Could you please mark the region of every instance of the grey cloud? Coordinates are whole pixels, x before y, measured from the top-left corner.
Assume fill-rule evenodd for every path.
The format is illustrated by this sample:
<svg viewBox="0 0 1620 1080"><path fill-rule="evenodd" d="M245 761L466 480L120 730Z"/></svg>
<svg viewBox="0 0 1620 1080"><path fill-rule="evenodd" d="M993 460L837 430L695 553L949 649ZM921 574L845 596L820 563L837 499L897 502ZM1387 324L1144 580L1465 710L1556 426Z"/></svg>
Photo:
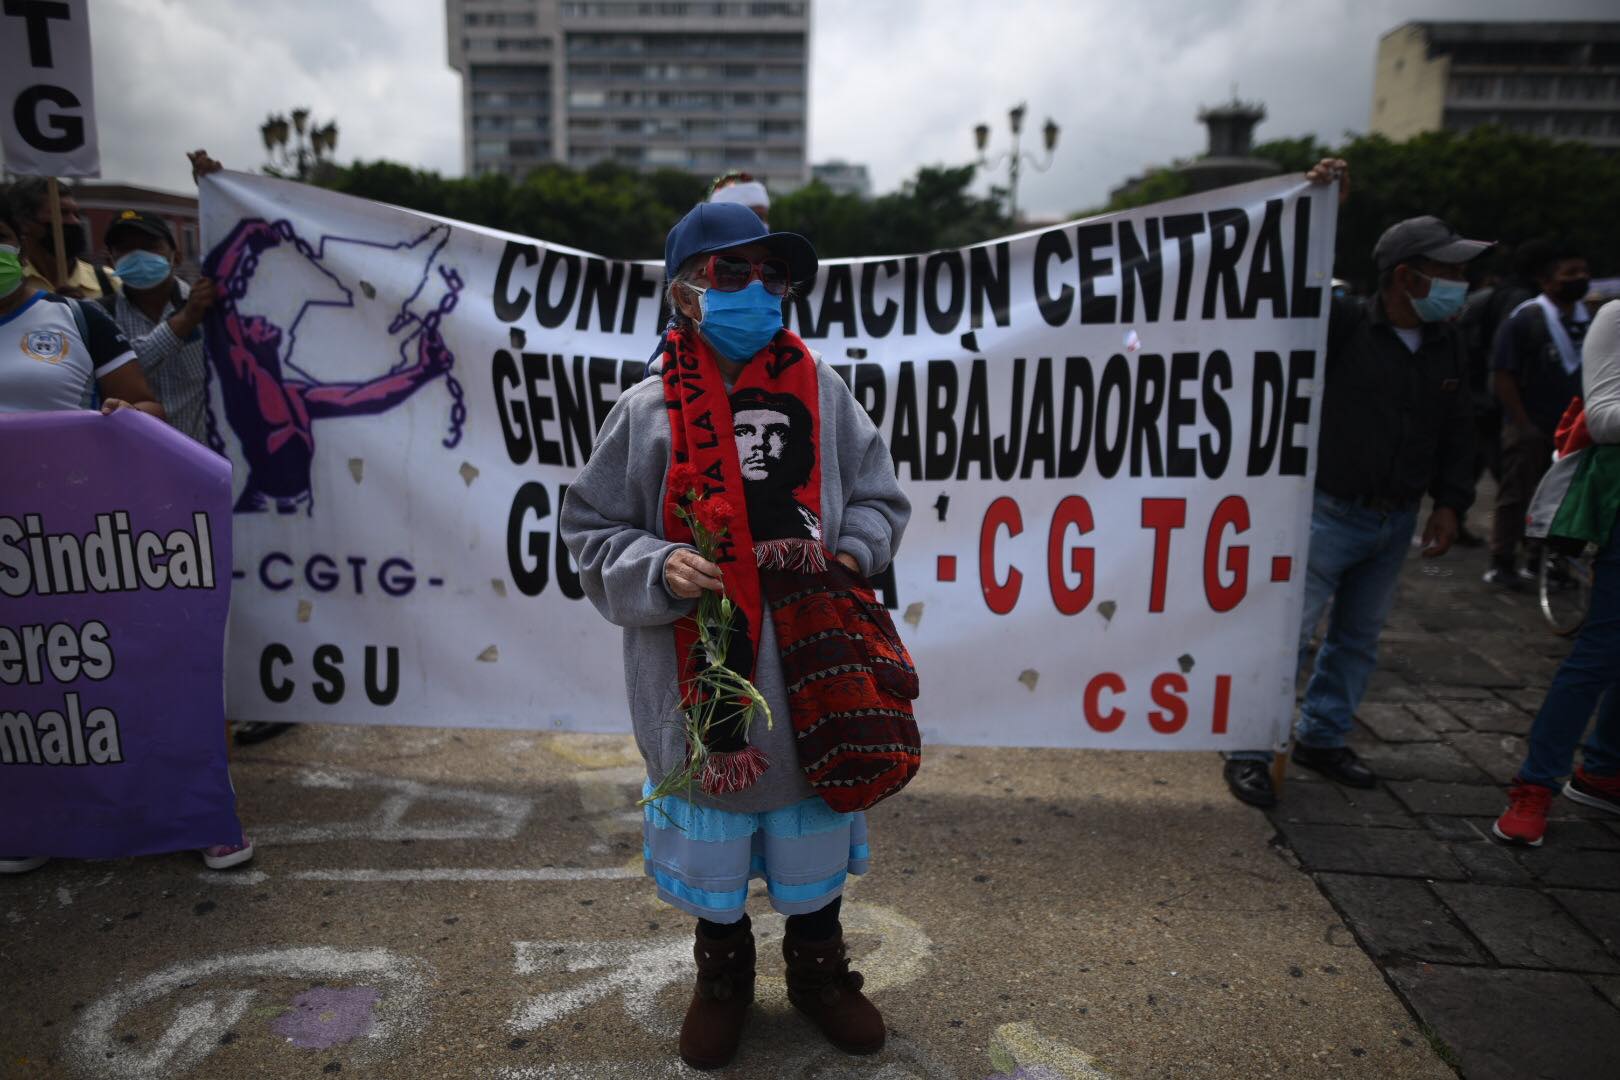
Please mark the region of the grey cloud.
<svg viewBox="0 0 1620 1080"><path fill-rule="evenodd" d="M1037 148L1039 125L1051 114L1064 130L1052 171L1025 174L1020 201L1030 215L1061 215L1102 202L1109 188L1144 167L1200 152L1205 137L1194 116L1199 106L1225 100L1235 82L1241 95L1269 106L1259 138L1314 134L1328 141L1366 127L1377 37L1414 15L1409 0L1077 0L884 0L815 0L810 146L814 161L835 157L869 164L878 190L893 189L922 163L965 163L973 157L972 125L991 123L997 151L1006 146L1005 108L1023 99L1030 105L1024 148ZM442 0L274 0L225 4L175 0L96 0L93 25L104 170L109 177L182 190L191 186L183 152L202 145L233 167L258 168L264 157L257 130L265 114L305 103L340 124L340 158L387 158L452 174L460 173L460 83L446 62ZM1426 0L1421 18L1523 18L1528 12L1516 0ZM1533 12L1541 18L1612 18L1607 0L1543 0Z"/></svg>
<svg viewBox="0 0 1620 1080"><path fill-rule="evenodd" d="M1226 100L1235 82L1242 97L1265 102L1270 115L1257 131L1259 139L1314 134L1328 142L1367 127L1377 40L1382 33L1412 18L1525 18L1525 5L1508 0L1428 0L1419 16L1406 0L1139 0L1135 3L945 0L876 6L864 0L818 0L812 96L812 153L870 163L879 190L897 185L921 162L963 163L972 157L971 126L983 119L995 129L993 152L1007 146L1005 108L1027 98L1031 116L1023 147L1039 147L1034 129L1050 113L1064 129L1051 172L1024 174L1019 201L1030 214L1059 216L1103 202L1109 188L1145 167L1201 152L1206 138L1195 117L1199 106ZM1613 18L1605 0L1550 0L1535 7L1537 18Z"/></svg>
<svg viewBox="0 0 1620 1080"><path fill-rule="evenodd" d="M232 168L258 168L266 158L257 128L267 114L307 104L319 120L338 120L340 159L385 157L452 173L460 169L459 77L446 66L443 4L292 0L255 4L203 4L145 0L98 0L92 16L98 119L105 176L179 190L191 187L184 152L203 146Z"/></svg>

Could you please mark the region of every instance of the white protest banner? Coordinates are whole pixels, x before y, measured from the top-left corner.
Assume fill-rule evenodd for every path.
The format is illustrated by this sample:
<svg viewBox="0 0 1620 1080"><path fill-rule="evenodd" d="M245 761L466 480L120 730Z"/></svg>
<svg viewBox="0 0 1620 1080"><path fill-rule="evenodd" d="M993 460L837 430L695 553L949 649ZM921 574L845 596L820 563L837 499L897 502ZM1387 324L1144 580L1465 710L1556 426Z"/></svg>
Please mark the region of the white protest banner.
<svg viewBox="0 0 1620 1080"><path fill-rule="evenodd" d="M878 583L918 663L924 691L916 711L926 739L952 743L1176 749L1272 747L1291 715L1337 192L1277 178L953 251L823 263L815 288L793 305L793 325L850 384L885 436L915 510L896 564ZM639 379L662 326L659 264L623 262L266 178L224 173L203 183L204 270L221 288L207 331L217 444L236 460L236 585L228 676L230 715L243 719L625 731L620 634L589 605L555 529L561 501L616 397Z"/></svg>
<svg viewBox="0 0 1620 1080"><path fill-rule="evenodd" d="M101 173L95 120L88 0L9 0L0 9L0 143L3 147L6 169L17 175L98 177Z"/></svg>

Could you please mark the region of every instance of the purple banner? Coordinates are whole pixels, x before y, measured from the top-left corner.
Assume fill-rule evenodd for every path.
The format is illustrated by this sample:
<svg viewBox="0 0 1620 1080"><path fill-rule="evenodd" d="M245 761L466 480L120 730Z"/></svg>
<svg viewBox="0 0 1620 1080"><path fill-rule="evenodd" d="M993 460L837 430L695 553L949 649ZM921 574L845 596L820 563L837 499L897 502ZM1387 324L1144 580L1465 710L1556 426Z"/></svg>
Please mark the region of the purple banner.
<svg viewBox="0 0 1620 1080"><path fill-rule="evenodd" d="M104 858L192 849L242 840L224 751L223 652L231 583L229 462L151 417L127 409L105 417L91 411L0 415L0 736L0 854Z"/></svg>

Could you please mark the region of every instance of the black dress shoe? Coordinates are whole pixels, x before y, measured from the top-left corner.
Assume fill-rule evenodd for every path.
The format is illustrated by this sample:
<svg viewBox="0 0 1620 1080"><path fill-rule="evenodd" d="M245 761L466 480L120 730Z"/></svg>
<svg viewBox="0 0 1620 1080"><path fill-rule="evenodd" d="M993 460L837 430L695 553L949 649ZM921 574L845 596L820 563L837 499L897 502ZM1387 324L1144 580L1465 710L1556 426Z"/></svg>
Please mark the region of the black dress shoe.
<svg viewBox="0 0 1620 1080"><path fill-rule="evenodd" d="M251 745L269 740L295 727L294 723L253 721L255 722L239 722L234 725L234 741L239 745Z"/></svg>
<svg viewBox="0 0 1620 1080"><path fill-rule="evenodd" d="M1292 752L1292 760L1299 765L1317 772L1339 783L1355 788L1370 789L1377 787L1377 776L1362 763L1350 747L1318 748L1296 743Z"/></svg>
<svg viewBox="0 0 1620 1080"><path fill-rule="evenodd" d="M1229 760L1224 763L1223 775L1232 794L1241 802L1261 808L1269 808L1276 805L1277 799L1271 776L1271 766L1268 762L1253 760Z"/></svg>

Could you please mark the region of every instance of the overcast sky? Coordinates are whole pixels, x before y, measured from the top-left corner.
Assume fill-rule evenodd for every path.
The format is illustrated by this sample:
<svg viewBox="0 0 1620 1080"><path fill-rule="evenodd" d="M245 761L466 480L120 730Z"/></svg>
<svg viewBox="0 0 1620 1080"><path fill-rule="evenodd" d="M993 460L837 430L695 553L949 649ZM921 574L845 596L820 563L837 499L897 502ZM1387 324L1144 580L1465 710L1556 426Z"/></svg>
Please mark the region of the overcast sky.
<svg viewBox="0 0 1620 1080"><path fill-rule="evenodd" d="M1258 139L1314 133L1328 141L1367 127L1377 39L1404 20L1429 18L1613 18L1612 0L1248 0L814 0L809 150L813 161L840 158L869 165L877 191L891 190L923 163L962 163L973 157L972 126L982 120L993 125L992 153L1007 145L1006 108L1027 100L1026 148L1037 149L1039 128L1049 114L1064 131L1050 172L1025 172L1020 201L1027 215L1057 216L1102 202L1108 189L1143 168L1203 149L1196 109L1238 95L1266 103L1270 116L1257 130ZM318 120L337 118L339 160L384 158L460 175L460 78L446 63L444 4L436 0L94 0L91 13L104 177L183 191L191 186L183 151L203 145L232 168L257 168L265 159L257 128L268 113L309 104Z"/></svg>

